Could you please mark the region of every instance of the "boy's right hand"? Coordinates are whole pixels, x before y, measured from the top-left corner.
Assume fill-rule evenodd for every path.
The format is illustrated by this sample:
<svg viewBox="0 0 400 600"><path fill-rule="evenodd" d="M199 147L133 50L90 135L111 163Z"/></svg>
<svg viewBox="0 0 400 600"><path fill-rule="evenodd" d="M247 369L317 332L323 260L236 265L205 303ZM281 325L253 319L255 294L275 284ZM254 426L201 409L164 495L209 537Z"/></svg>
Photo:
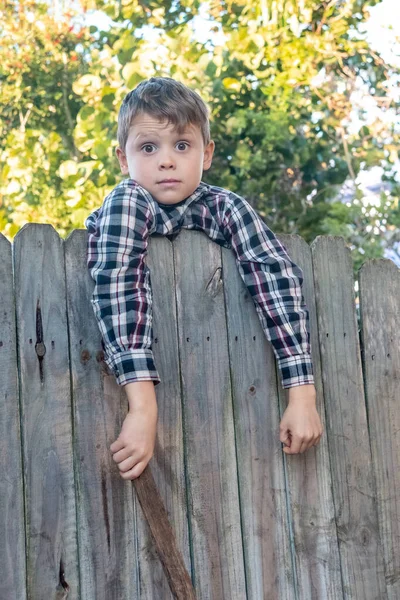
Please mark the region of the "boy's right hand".
<svg viewBox="0 0 400 600"><path fill-rule="evenodd" d="M118 439L111 444L110 449L113 454L113 459L117 464L122 478L128 480L136 479L144 470L153 455L156 435L158 411L153 381L149 381L128 383L125 387L129 403L129 411L124 421Z"/></svg>

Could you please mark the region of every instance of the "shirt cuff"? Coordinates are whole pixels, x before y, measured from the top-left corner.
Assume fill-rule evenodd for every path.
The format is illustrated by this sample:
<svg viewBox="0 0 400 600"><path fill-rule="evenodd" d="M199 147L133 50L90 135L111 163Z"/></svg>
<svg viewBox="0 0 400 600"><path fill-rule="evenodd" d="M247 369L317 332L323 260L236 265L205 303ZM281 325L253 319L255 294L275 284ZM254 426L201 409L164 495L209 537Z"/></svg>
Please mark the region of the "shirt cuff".
<svg viewBox="0 0 400 600"><path fill-rule="evenodd" d="M131 349L123 352L117 352L111 355L105 355L104 360L107 365L114 375L118 385L122 386L135 381L143 381L152 380L156 386L161 381L158 372L155 366L152 349Z"/></svg>
<svg viewBox="0 0 400 600"><path fill-rule="evenodd" d="M314 384L314 380L312 358L310 354L304 354L300 355L295 355L278 359L278 366L281 376L282 388L288 388L308 384Z"/></svg>

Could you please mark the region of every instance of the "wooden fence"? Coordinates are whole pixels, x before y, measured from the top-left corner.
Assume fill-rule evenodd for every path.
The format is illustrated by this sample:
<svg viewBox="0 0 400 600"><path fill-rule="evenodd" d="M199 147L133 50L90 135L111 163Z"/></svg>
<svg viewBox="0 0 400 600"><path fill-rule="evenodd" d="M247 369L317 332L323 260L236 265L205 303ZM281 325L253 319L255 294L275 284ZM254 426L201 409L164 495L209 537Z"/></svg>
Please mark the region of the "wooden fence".
<svg viewBox="0 0 400 600"><path fill-rule="evenodd" d="M285 456L279 440L279 422L288 401L280 384L272 349L263 332L251 297L237 271L233 252L214 243L202 232L183 230L174 241L154 235L149 242L148 263L152 274L155 359L162 381L156 388L159 416L155 454L150 464L198 597L203 600L381 600L400 599L400 270L388 259L367 261L359 272L361 328L358 332L350 251L341 237L319 236L310 247L299 236L277 235L304 273L306 301L309 309L318 406L325 430L319 445L301 455ZM64 241L50 225L28 224L19 231L12 244L0 234L1 273L0 348L1 405L0 418L0 600L83 600L172 599L132 482L122 480L108 448L118 435L127 409L127 396L104 364L100 335L89 300L94 286L86 266L87 230L76 230Z"/></svg>

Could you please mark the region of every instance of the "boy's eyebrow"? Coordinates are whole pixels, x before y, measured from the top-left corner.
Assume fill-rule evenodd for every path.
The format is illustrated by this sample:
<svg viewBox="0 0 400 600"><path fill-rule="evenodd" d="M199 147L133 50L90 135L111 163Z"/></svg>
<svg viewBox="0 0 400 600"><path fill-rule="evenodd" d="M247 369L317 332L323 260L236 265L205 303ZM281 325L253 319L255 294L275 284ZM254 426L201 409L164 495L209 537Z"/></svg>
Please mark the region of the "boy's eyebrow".
<svg viewBox="0 0 400 600"><path fill-rule="evenodd" d="M161 137L155 132L141 132L136 136L136 140L137 140L142 137ZM192 131L188 130L187 130L182 133L177 133L179 132L174 133L175 136L180 136L184 135L186 136L190 136L194 135Z"/></svg>

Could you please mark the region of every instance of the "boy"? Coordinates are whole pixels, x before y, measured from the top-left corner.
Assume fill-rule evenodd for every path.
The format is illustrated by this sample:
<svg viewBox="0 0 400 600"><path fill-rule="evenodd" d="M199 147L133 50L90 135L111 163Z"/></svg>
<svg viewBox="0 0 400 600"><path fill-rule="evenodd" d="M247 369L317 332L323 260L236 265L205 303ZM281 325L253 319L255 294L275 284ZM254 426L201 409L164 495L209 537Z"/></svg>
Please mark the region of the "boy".
<svg viewBox="0 0 400 600"><path fill-rule="evenodd" d="M153 77L142 82L125 97L118 116L118 146L116 152L122 173L130 176L115 187L102 204L84 221L88 231L88 268L96 284L91 301L101 333L106 363L115 375L118 384L126 387L129 409L118 438L110 447L123 479L134 479L140 475L153 455L156 434L157 414L155 387L160 381L152 354L152 296L149 270L145 262L149 234L157 233L169 236L176 234L183 228L201 230L217 243L234 251L239 272L251 294L265 334L272 344L281 374L283 387L288 388L289 402L280 424L280 441L286 445L284 452L300 453L319 442L323 430L317 410L308 327L308 312L302 294L302 271L289 258L284 248L246 200L231 191L201 182L202 172L210 168L215 145L210 138L208 108L199 95L179 82L169 77Z"/></svg>

